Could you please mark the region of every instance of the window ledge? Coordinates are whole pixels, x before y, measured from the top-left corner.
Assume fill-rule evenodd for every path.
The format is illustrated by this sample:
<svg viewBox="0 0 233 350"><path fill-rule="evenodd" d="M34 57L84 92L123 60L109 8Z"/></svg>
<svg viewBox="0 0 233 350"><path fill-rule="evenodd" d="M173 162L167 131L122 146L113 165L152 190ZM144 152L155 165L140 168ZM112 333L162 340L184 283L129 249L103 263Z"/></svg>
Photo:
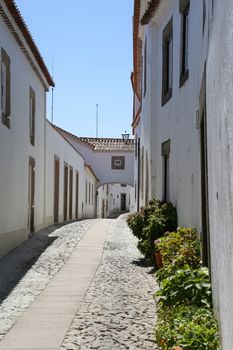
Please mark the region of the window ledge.
<svg viewBox="0 0 233 350"><path fill-rule="evenodd" d="M9 130L10 128L10 119L7 117L2 113L2 124L6 126Z"/></svg>
<svg viewBox="0 0 233 350"><path fill-rule="evenodd" d="M165 93L163 93L162 98L162 106L163 106L169 101L172 96L172 88Z"/></svg>
<svg viewBox="0 0 233 350"><path fill-rule="evenodd" d="M187 71L183 72L180 78L180 89L185 83L187 79L188 81L189 75L189 70L185 70Z"/></svg>

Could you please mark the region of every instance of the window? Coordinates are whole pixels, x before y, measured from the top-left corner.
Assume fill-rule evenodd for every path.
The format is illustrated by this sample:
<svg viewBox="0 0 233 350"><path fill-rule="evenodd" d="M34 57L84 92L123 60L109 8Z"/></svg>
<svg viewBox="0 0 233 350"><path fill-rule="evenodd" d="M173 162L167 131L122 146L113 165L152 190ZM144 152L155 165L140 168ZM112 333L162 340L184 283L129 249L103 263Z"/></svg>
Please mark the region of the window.
<svg viewBox="0 0 233 350"><path fill-rule="evenodd" d="M189 57L188 59L189 53L189 14L190 4L188 0L180 0L181 21L181 57L180 55L181 62L180 83L180 88L185 82L189 76Z"/></svg>
<svg viewBox="0 0 233 350"><path fill-rule="evenodd" d="M109 185L107 183L106 187L107 185L106 190L106 195L109 195Z"/></svg>
<svg viewBox="0 0 233 350"><path fill-rule="evenodd" d="M1 52L1 99L2 119L2 123L8 127L9 129L10 127L10 120L9 118L11 113L10 96L10 59L5 50L2 47Z"/></svg>
<svg viewBox="0 0 233 350"><path fill-rule="evenodd" d="M169 201L169 164L170 146L170 140L165 141L167 142L162 143L162 148L163 166L163 200L165 201Z"/></svg>
<svg viewBox="0 0 233 350"><path fill-rule="evenodd" d="M171 98L172 94L173 72L173 20L171 17L171 19L165 28L163 32L163 65L162 84L162 106Z"/></svg>
<svg viewBox="0 0 233 350"><path fill-rule="evenodd" d="M204 0L203 3L203 29L202 27L203 35L205 30L206 15L206 1Z"/></svg>
<svg viewBox="0 0 233 350"><path fill-rule="evenodd" d="M30 87L29 92L29 124L30 138L30 142L34 147L35 141L35 94L34 90Z"/></svg>
<svg viewBox="0 0 233 350"><path fill-rule="evenodd" d="M144 81L143 79L144 85L144 96L143 94L144 98L146 94L147 82L147 39L146 37L144 48L144 74L143 72L144 76Z"/></svg>
<svg viewBox="0 0 233 350"><path fill-rule="evenodd" d="M123 156L112 156L112 169L118 170L119 168L120 170L125 169L125 157Z"/></svg>

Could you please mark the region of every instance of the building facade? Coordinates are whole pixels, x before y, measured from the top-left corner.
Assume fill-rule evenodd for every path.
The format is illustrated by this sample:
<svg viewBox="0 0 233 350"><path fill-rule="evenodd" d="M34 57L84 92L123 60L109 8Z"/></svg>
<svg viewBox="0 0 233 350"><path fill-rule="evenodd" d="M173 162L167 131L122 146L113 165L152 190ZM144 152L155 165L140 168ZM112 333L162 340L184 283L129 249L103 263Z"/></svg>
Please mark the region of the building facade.
<svg viewBox="0 0 233 350"><path fill-rule="evenodd" d="M136 139L135 158L135 204L138 210L147 203L151 197L173 202L177 209L179 225L195 227L202 241L202 258L205 265L209 266L211 275L215 310L219 323L223 350L231 350L233 342L232 323L233 317L232 296L231 292L233 280L232 275L232 234L233 229L232 196L232 137L233 131L231 118L232 108L232 50L233 6L231 0L162 0L135 0L134 5L133 31L134 55L134 71L131 78L134 93L133 130Z"/></svg>
<svg viewBox="0 0 233 350"><path fill-rule="evenodd" d="M54 84L35 44L20 14L13 1L0 1L0 35L1 57L1 94L0 145L1 151L0 155L1 165L0 188L0 257L26 239L44 225L44 184L45 162L45 142L46 122L45 118L46 100L46 91Z"/></svg>

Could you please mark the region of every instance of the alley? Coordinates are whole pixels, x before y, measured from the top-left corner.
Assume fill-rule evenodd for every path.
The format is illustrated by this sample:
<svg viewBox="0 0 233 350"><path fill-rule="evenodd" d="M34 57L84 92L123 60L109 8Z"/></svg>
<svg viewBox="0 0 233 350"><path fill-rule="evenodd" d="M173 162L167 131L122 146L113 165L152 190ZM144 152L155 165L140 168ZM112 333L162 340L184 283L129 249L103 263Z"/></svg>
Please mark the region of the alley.
<svg viewBox="0 0 233 350"><path fill-rule="evenodd" d="M0 270L9 280L7 291L2 291L0 330L1 338L0 349L43 349L60 350L91 349L138 349L143 350L156 348L153 333L155 322L155 304L153 300L153 294L156 290L156 283L150 268L143 266L140 254L136 247L136 241L127 227L125 220L126 216L122 216L115 220L87 220L69 224L58 229L47 234L45 229L32 243L27 242L3 259L0 265ZM16 275L10 282L10 264L18 259L19 279ZM39 252L35 262L30 254L33 245L34 253ZM27 263L29 267L28 271L21 272ZM17 281L13 287L13 280Z"/></svg>

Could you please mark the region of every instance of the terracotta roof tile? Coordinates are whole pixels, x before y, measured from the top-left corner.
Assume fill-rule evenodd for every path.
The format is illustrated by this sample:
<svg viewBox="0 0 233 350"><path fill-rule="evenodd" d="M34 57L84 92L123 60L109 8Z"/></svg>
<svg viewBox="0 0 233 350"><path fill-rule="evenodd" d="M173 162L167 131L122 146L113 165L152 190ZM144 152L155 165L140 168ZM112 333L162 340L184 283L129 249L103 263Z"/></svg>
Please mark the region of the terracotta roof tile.
<svg viewBox="0 0 233 350"><path fill-rule="evenodd" d="M145 12L142 17L140 21L141 25L145 25L149 23L159 5L161 0L148 0L147 7Z"/></svg>
<svg viewBox="0 0 233 350"><path fill-rule="evenodd" d="M17 6L16 5L14 0L4 0L8 10L13 18L18 27L27 43L31 50L37 62L47 81L48 85L52 86L56 86L55 85L51 76L45 64L37 46L36 45L28 28ZM11 29L13 35L17 36L17 35L14 31L11 24L10 25L9 19L4 12L2 7L1 9L1 13L3 16L4 20ZM25 48L21 47L24 52ZM16 41L20 41L19 37L18 40ZM19 46L23 46L22 44Z"/></svg>
<svg viewBox="0 0 233 350"><path fill-rule="evenodd" d="M85 144L87 146L91 148L95 151L104 151L133 152L134 150L134 139L129 139L126 145L121 138L103 138L83 137L79 137L53 124L51 124L55 129L65 137L71 138L75 141L79 143Z"/></svg>

